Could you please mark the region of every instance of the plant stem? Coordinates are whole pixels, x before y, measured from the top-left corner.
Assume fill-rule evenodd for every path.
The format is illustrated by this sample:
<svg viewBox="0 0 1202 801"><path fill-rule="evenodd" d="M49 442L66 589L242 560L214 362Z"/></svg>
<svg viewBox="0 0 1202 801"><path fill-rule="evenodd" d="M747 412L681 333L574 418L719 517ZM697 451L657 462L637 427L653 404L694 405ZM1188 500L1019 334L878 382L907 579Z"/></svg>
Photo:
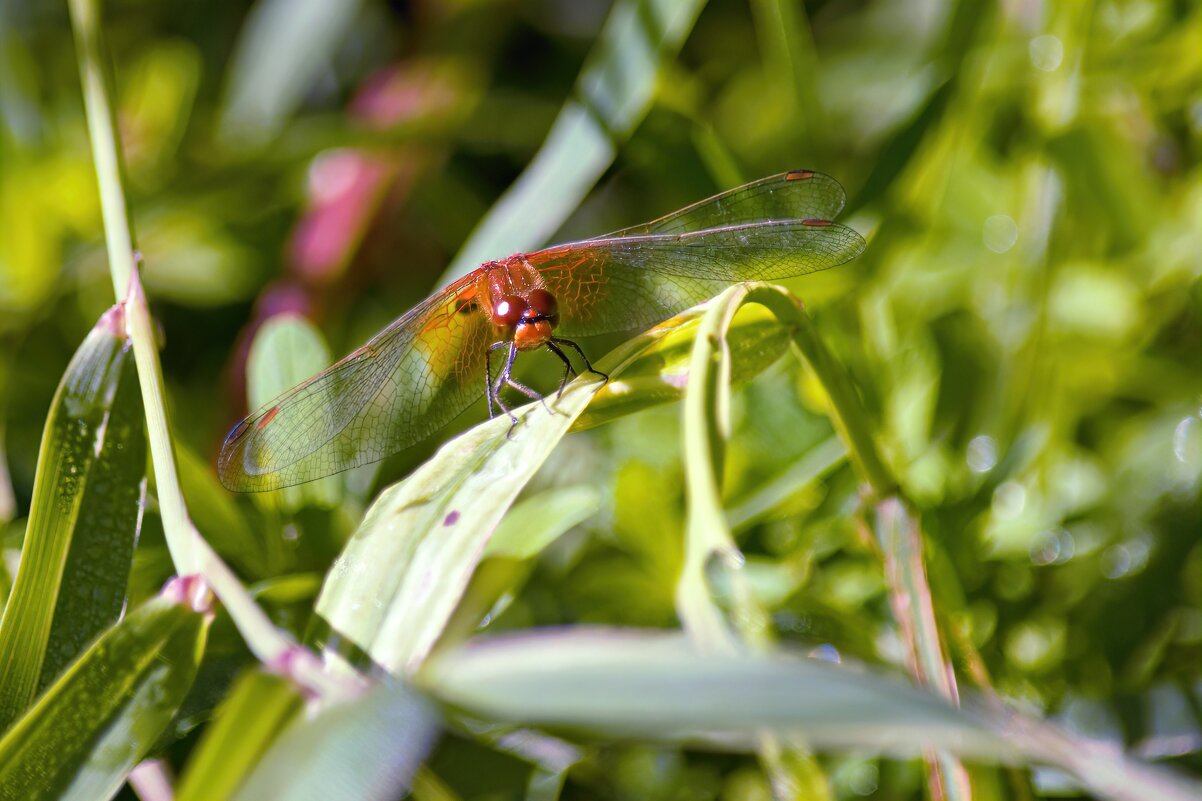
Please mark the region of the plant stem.
<svg viewBox="0 0 1202 801"><path fill-rule="evenodd" d="M326 697L354 691L349 684L325 674L313 656L297 646L289 636L275 627L234 575L196 530L187 513L185 500L180 486L166 408L163 378L156 345L153 324L140 282L132 228L124 193L119 138L105 71L106 58L97 0L69 0L81 75L84 103L99 187L110 269L115 295L125 305L127 329L135 355L164 533L176 571L181 575L202 575L223 603L253 653L266 664L278 668L315 696Z"/></svg>
<svg viewBox="0 0 1202 801"><path fill-rule="evenodd" d="M124 193L118 132L104 69L107 60L99 23L99 3L94 0L69 0L74 25L86 114L99 187L110 269L115 295L126 307L126 324L136 360L166 541L177 570L181 575L197 573L198 563L188 531L186 509L179 483L165 405L160 389L163 385L152 322L142 294L134 280L137 268L133 233Z"/></svg>
<svg viewBox="0 0 1202 801"><path fill-rule="evenodd" d="M722 506L720 486L725 442L730 436L729 422L731 367L726 335L738 310L746 301L752 285L739 283L715 298L703 317L694 340L684 401L683 447L688 504L685 543L685 560L676 594L678 614L689 637L707 652L730 653L746 646L763 651L771 649L771 628L767 614L756 600L742 567L743 558L728 526ZM757 734L758 754L776 798L807 797L817 799L826 798L826 783L812 779L817 772L812 756L794 748L788 761L778 736L766 731ZM732 594L733 630L710 592L707 569L712 563L725 568ZM799 771L790 768L789 763L807 768Z"/></svg>
<svg viewBox="0 0 1202 801"><path fill-rule="evenodd" d="M923 561L921 532L916 517L897 497L889 497L876 505L876 531L884 556L886 577L892 609L906 647L911 672L921 683L955 704L959 705L959 695L953 670L944 653L936 622L933 602ZM947 754L937 753L931 758L932 780L944 798L967 799L972 795L967 773L959 761Z"/></svg>
<svg viewBox="0 0 1202 801"><path fill-rule="evenodd" d="M117 302L124 302L134 265L134 246L133 229L123 190L123 168L118 142L119 136L107 89L107 77L103 67L108 61L100 31L99 18L99 3L95 0L69 0L84 99L87 122L99 187L110 271Z"/></svg>

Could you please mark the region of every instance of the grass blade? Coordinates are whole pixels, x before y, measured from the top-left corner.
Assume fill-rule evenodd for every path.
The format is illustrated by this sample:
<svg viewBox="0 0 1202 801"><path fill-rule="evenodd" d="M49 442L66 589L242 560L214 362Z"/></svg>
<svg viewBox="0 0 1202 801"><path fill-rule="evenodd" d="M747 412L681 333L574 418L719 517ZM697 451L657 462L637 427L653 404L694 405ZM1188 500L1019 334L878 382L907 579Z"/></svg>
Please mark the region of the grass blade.
<svg viewBox="0 0 1202 801"><path fill-rule="evenodd" d="M337 45L349 29L359 8L359 2L326 2L322 0L259 0L252 9L236 46L228 79L228 96L220 123L221 136L226 142L246 146L261 146L276 134L310 88L312 81L327 67Z"/></svg>
<svg viewBox="0 0 1202 801"><path fill-rule="evenodd" d="M649 108L662 61L676 54L704 5L704 0L617 0L591 54L577 79L575 98L565 103L540 149L517 181L505 192L474 231L444 275L443 282L460 277L488 259L530 249L543 243L563 222L615 158L617 145L628 137Z"/></svg>
<svg viewBox="0 0 1202 801"><path fill-rule="evenodd" d="M750 750L759 746L759 732L772 731L792 746L801 742L824 750L853 750L910 757L934 749L985 762L1050 764L1069 772L1099 797L1125 801L1153 798L1174 801L1197 798L1201 785L1175 773L1128 758L1112 746L1072 737L1041 721L1012 712L993 699L972 703L972 711L955 707L939 697L885 675L780 653L711 653L675 633L578 627L482 639L438 656L419 675L420 682L438 699L473 715L516 724L548 726L586 734L675 742L701 742L731 750Z"/></svg>
<svg viewBox="0 0 1202 801"><path fill-rule="evenodd" d="M278 801L323 801L334 798L346 801L389 801L403 796L418 766L432 747L438 728L435 714L425 701L403 685L389 683L377 685L355 700L328 708L314 719L296 718L259 762L255 770L233 797L234 801L256 801L269 798Z"/></svg>
<svg viewBox="0 0 1202 801"><path fill-rule="evenodd" d="M255 656L268 663L287 658L292 666L292 677L319 696L336 697L354 691L353 683L333 679L314 658L294 658L295 643L288 633L274 626L267 614L257 606L238 579L201 536L189 518L178 474L165 399L166 395L151 316L140 278L121 172L120 141L107 82L107 60L97 0L70 0L69 6L78 55L84 103L99 186L111 277L118 300L123 300L127 326L139 377L156 490L167 544L177 573L188 577L200 573L222 601Z"/></svg>
<svg viewBox="0 0 1202 801"><path fill-rule="evenodd" d="M280 732L302 707L303 699L298 689L283 678L252 669L240 678L217 710L215 722L207 728L203 738L189 760L176 794L176 801L204 801L215 798L229 798L254 768Z"/></svg>
<svg viewBox="0 0 1202 801"><path fill-rule="evenodd" d="M7 727L92 639L118 619L123 607L145 492L146 438L133 358L123 328L121 307L113 307L101 318L75 353L58 387L46 421L20 566L0 626L0 730Z"/></svg>
<svg viewBox="0 0 1202 801"><path fill-rule="evenodd" d="M203 651L210 615L188 603L195 581L175 580L159 595L106 632L40 699L0 740L0 797L33 801L40 799L75 799L93 801L114 796L130 771L145 756L174 715L192 683Z"/></svg>

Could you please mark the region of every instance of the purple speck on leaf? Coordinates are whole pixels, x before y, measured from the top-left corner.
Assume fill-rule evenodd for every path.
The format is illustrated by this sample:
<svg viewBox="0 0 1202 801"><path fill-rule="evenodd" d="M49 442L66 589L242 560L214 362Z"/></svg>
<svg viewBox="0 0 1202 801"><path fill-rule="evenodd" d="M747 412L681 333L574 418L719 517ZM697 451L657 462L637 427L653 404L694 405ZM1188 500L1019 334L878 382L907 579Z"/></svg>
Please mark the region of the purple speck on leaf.
<svg viewBox="0 0 1202 801"><path fill-rule="evenodd" d="M451 526L455 524L458 520L460 515L458 511L452 511L448 513L444 519L443 526Z"/></svg>

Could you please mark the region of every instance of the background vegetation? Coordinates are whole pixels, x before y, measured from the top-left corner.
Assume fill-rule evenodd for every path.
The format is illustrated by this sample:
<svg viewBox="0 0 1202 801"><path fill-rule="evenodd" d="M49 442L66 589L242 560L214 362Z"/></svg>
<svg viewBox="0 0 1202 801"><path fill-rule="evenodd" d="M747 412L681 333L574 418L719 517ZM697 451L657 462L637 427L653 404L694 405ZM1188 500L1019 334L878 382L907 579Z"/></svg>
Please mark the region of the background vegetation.
<svg viewBox="0 0 1202 801"><path fill-rule="evenodd" d="M836 270L787 283L863 399L874 445L901 489L871 488L831 422L830 388L807 362L786 355L733 392L719 498L746 563L736 578L700 565L742 639L933 679L903 602L929 603L960 687L1001 695L1027 714L1197 777L1202 766L1202 8L1183 2L657 2L126 2L108 2L103 16L128 205L162 347L163 386L188 514L279 628L354 664L408 673L442 632L391 655L357 653L335 635L364 615L346 598L316 597L340 589L333 565L378 492L430 460L439 442L485 417L481 403L439 437L376 466L275 497L231 497L217 486L212 465L225 433L247 408L355 347L446 280L487 258L642 222L749 179L802 166L835 175L851 196L845 220L870 241L865 256ZM66 4L16 1L0 6L0 494L6 594L35 533L104 524L45 558L82 567L42 582L43 603L10 601L0 633L0 725L12 724L99 631L111 632L66 678L100 676L137 642L159 656L127 674L153 683L151 664L196 664L154 688L164 724L141 731L127 708L103 734L63 723L73 704L142 695L49 693L33 710L86 747L48 786L104 794L70 771L123 741L163 760L143 772L140 794L161 774L181 774L180 798L283 796L302 766L334 778L388 760L390 783L356 796L342 783L328 797L400 797L413 774L414 798L765 798L1044 797L1087 793L1064 772L993 766L1004 754L965 746L967 781L947 759L887 759L872 738L816 738L821 756L765 738L735 749L666 742L652 719L618 732L579 713L586 685L545 690L575 713L558 718L494 675L496 698L471 697L488 678L467 658L429 679L450 730L435 740L435 711L406 692L376 693L346 713L361 737L349 745L273 739L303 704L292 685L255 666L266 650L222 612L204 626L167 606L190 596L188 584L145 606L180 566L161 472L136 520L99 479L77 494L34 482L52 442L142 433L120 389L98 395L115 409L55 428L47 410L97 402L89 383L54 393L76 351L114 299L73 27ZM443 642L540 626L592 624L699 631L679 593L691 564L697 454L683 452L684 403L626 409L608 396L583 413L588 432L533 432L547 444L519 498L478 567L464 560L428 574L438 587L463 580ZM699 707L738 717L716 699L755 680L733 673L678 674ZM733 361L754 374L785 346L783 325L757 338L754 319ZM583 641L539 656L569 676L626 646ZM687 375L691 335L632 366L632 376ZM340 563L403 568L413 520L387 543ZM133 370L100 328L83 347L117 379ZM923 736L923 711L880 713L891 742ZM0 783L22 772L14 741L40 743L28 727L0 742ZM928 571L908 572L900 545L914 522ZM52 644L32 665L13 612ZM852 700L815 723L815 733L866 712ZM552 724L553 736L482 725L488 719ZM550 388L555 364L530 358L528 380ZM110 485L142 496L126 465ZM88 3L77 2L74 31L86 30ZM595 358L617 343L585 343ZM514 698L517 713L488 704Z"/></svg>

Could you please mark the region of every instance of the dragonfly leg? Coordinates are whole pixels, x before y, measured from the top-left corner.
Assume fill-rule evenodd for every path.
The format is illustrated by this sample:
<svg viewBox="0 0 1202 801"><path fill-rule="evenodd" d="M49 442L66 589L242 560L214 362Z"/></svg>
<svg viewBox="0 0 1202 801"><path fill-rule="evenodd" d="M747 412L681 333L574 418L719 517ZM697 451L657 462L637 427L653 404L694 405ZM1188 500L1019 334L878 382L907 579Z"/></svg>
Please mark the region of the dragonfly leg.
<svg viewBox="0 0 1202 801"><path fill-rule="evenodd" d="M512 378L512 367L518 350L515 342L511 347L504 373L503 383L508 386L520 392L533 400L538 400L543 406L549 414L552 413L545 400L544 396L531 388L517 381ZM502 382L499 379L497 397L500 398L499 389Z"/></svg>
<svg viewBox="0 0 1202 801"><path fill-rule="evenodd" d="M553 344L561 346L568 346L575 350L584 361L586 368L586 372L592 373L599 376L607 383L610 377L609 374L596 370L592 365L587 356L576 342L566 339L552 336L548 343L549 345ZM560 393L564 389L561 385Z"/></svg>
<svg viewBox="0 0 1202 801"><path fill-rule="evenodd" d="M501 396L501 387L510 381L512 366L517 354L517 345L513 342L496 343L502 345L508 345L508 353L503 367L490 387L493 400L499 409L511 418L511 426L507 435L511 435L518 422L517 418L504 403Z"/></svg>
<svg viewBox="0 0 1202 801"><path fill-rule="evenodd" d="M565 364L565 370L556 395L556 399L560 398L571 376L577 374L575 369L566 355L553 341L547 341L546 346Z"/></svg>
<svg viewBox="0 0 1202 801"><path fill-rule="evenodd" d="M545 398L533 389L510 378L507 378L505 383L509 386L520 392L530 398L539 401L550 414L551 412L550 408L546 406Z"/></svg>
<svg viewBox="0 0 1202 801"><path fill-rule="evenodd" d="M497 406L509 416L512 422L507 437L511 437L514 429L518 423L518 419L504 403L501 398L501 386L510 386L532 399L537 400L551 413L546 404L544 397L529 387L512 379L512 367L518 351L516 343L511 342L505 364L503 369L494 382L489 386Z"/></svg>
<svg viewBox="0 0 1202 801"><path fill-rule="evenodd" d="M497 396L499 388L499 380L495 387L492 376L492 369L491 358L492 352L509 344L505 341L499 341L490 345L486 354L486 395L488 402L488 410L490 418L494 417L494 404L501 408Z"/></svg>

